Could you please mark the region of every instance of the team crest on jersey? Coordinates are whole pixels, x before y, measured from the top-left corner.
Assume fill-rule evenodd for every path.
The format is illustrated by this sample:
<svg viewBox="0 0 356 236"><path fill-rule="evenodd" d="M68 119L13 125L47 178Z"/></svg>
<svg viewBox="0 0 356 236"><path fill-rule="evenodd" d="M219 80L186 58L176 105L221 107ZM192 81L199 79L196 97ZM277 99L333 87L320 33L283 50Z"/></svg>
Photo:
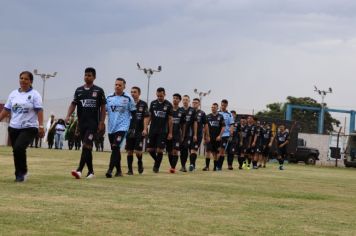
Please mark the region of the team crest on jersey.
<svg viewBox="0 0 356 236"><path fill-rule="evenodd" d="M142 147L143 145L143 143L141 141L139 144L139 147Z"/></svg>
<svg viewBox="0 0 356 236"><path fill-rule="evenodd" d="M92 97L97 97L97 92L94 91L92 94Z"/></svg>
<svg viewBox="0 0 356 236"><path fill-rule="evenodd" d="M143 111L143 107L139 107L139 111L142 112Z"/></svg>
<svg viewBox="0 0 356 236"><path fill-rule="evenodd" d="M189 115L193 114L192 113L192 111L189 111Z"/></svg>
<svg viewBox="0 0 356 236"><path fill-rule="evenodd" d="M220 117L218 117L217 120L220 121Z"/></svg>
<svg viewBox="0 0 356 236"><path fill-rule="evenodd" d="M29 95L27 99L30 100L31 99L31 95Z"/></svg>
<svg viewBox="0 0 356 236"><path fill-rule="evenodd" d="M167 110L167 106L164 106L163 110L166 111Z"/></svg>
<svg viewBox="0 0 356 236"><path fill-rule="evenodd" d="M179 112L178 117L181 117L183 115L180 113Z"/></svg>
<svg viewBox="0 0 356 236"><path fill-rule="evenodd" d="M88 138L89 140L93 140L93 134L89 134Z"/></svg>

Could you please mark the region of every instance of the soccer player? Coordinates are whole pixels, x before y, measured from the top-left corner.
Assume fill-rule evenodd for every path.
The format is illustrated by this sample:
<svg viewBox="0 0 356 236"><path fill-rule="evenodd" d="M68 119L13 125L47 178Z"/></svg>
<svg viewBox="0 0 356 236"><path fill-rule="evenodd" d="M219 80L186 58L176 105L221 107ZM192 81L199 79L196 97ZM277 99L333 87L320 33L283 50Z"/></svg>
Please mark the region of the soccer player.
<svg viewBox="0 0 356 236"><path fill-rule="evenodd" d="M237 119L237 115L235 111L231 111L232 115L234 119L234 125L233 123L234 129L231 143L232 145L232 146L231 150L233 155L237 154L237 159L239 164L239 168L242 167L243 162L241 158L241 119L239 122ZM241 162L241 166L240 164ZM232 164L231 165L232 167Z"/></svg>
<svg viewBox="0 0 356 236"><path fill-rule="evenodd" d="M284 170L283 163L284 165L284 160L286 159L287 155L287 147L289 143L289 132L286 130L284 125L280 125L276 137L278 152L278 160L280 167L279 165L279 170Z"/></svg>
<svg viewBox="0 0 356 236"><path fill-rule="evenodd" d="M74 94L74 98L69 107L66 118L66 122L68 123L70 117L77 107L78 123L79 129L83 145L80 162L78 168L70 173L77 179L80 179L81 177L84 166L87 165L88 169L88 173L86 177L89 179L94 177L94 172L92 160L92 151L95 135L102 135L105 131L105 115L106 117L105 107L106 101L103 89L93 84L96 77L96 70L90 67L85 69L84 79L85 83L84 85L77 88Z"/></svg>
<svg viewBox="0 0 356 236"><path fill-rule="evenodd" d="M179 103L181 102L182 98L180 94L177 93L173 95L173 107L172 111L173 125L173 137L172 139L167 141L167 148L166 148L168 153L169 161L171 167L170 169L170 173L175 173L176 171L176 165L178 161L178 153L180 149L181 144L183 140L185 127L185 112L183 108L179 107Z"/></svg>
<svg viewBox="0 0 356 236"><path fill-rule="evenodd" d="M172 130L173 126L172 109L172 104L165 99L165 89L161 87L156 90L157 99L151 102L149 110L150 116L145 119L144 126L143 134L145 137L148 133L147 150L155 162L153 168L153 173L158 173L162 161L163 155L163 151L166 145L166 141L172 139ZM148 130L148 125L150 125L149 133Z"/></svg>
<svg viewBox="0 0 356 236"><path fill-rule="evenodd" d="M244 164L246 159L246 157L244 157L248 154L245 154L246 144L245 146L246 142L247 144L246 139L248 132L247 128L246 130L247 122L247 121L245 117L241 117L240 122L239 124L234 124L237 126L235 130L239 129L240 133L239 137L238 150L239 153L237 153L238 157L239 169L243 169Z"/></svg>
<svg viewBox="0 0 356 236"><path fill-rule="evenodd" d="M219 158L218 163L217 170L222 170L222 168L225 156L226 152L228 156L227 160L228 162L228 168L229 170L233 170L232 164L233 164L234 153L232 151L232 144L231 142L233 134L234 128L234 122L232 114L227 110L228 102L225 98L221 102L221 104L219 113L224 117L225 127L224 133L222 134L222 138L220 143L219 154Z"/></svg>
<svg viewBox="0 0 356 236"><path fill-rule="evenodd" d="M194 130L194 134L193 139L190 146L190 170L192 170L196 169L196 165L197 153L200 147L201 143L204 137L204 143L208 143L210 139L209 134L209 129L205 112L199 109L200 105L200 99L196 98L194 98L192 104L195 111Z"/></svg>
<svg viewBox="0 0 356 236"><path fill-rule="evenodd" d="M253 156L253 162L252 160L253 168L254 169L258 169L258 165L257 165L259 160L262 159L263 144L262 139L263 141L263 128L261 125L260 121L257 121L256 124L255 141L255 146L254 148L255 152Z"/></svg>
<svg viewBox="0 0 356 236"><path fill-rule="evenodd" d="M222 140L222 136L225 130L225 125L224 118L218 111L218 105L217 103L213 103L211 109L211 113L207 115L207 119L209 130L210 140L207 144L206 166L203 169L203 171L209 171L209 167L210 163L211 155L213 155L214 161L214 166L213 170L215 171L219 168L218 165L218 156L217 156L219 152L220 143Z"/></svg>
<svg viewBox="0 0 356 236"><path fill-rule="evenodd" d="M108 134L112 152L111 153L109 167L106 173L106 178L112 178L112 172L115 167L117 171L115 176L122 176L121 163L121 157L120 148L123 141L129 128L130 124L131 117L135 116L136 109L136 105L133 99L129 94L125 92L126 81L122 78L117 78L115 82L115 93L107 97L107 103L106 108L108 115Z"/></svg>
<svg viewBox="0 0 356 236"><path fill-rule="evenodd" d="M135 152L137 158L138 172L140 174L142 174L144 170L142 158L142 154L144 137L142 134L144 127L144 119L149 116L148 107L147 103L140 99L141 91L142 90L138 87L135 86L131 88L131 94L136 104L136 114L132 117L128 134L127 135L126 145L127 155L128 171L128 175L133 175L133 170L132 166L133 162L133 153Z"/></svg>
<svg viewBox="0 0 356 236"><path fill-rule="evenodd" d="M262 154L261 167L265 168L268 158L271 146L272 146L274 138L272 133L271 126L267 123L266 123L263 128L263 134L262 141L263 149Z"/></svg>
<svg viewBox="0 0 356 236"><path fill-rule="evenodd" d="M250 169L250 166L252 159L251 159L254 154L255 150L254 148L256 144L255 134L256 130L256 128L254 124L254 119L252 116L248 116L247 119L247 123L242 129L242 151L244 158L244 163L243 168Z"/></svg>
<svg viewBox="0 0 356 236"><path fill-rule="evenodd" d="M194 108L190 106L190 98L188 95L184 95L183 98L183 107L185 111L185 129L183 142L180 151L181 168L180 171L185 172L187 172L186 168L186 164L191 146L193 142L194 130L194 121L196 116ZM190 165L189 170L192 171L194 170L194 165Z"/></svg>

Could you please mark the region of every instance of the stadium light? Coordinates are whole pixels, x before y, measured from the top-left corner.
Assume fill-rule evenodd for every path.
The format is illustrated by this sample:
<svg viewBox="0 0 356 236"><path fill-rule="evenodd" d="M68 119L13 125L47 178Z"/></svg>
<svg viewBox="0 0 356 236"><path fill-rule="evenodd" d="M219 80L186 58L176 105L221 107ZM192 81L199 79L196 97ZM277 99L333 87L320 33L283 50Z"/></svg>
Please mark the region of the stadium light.
<svg viewBox="0 0 356 236"><path fill-rule="evenodd" d="M151 68L141 68L140 64L139 63L135 64L137 65L138 70L142 70L147 77L148 82L147 87L147 96L146 101L149 106L149 96L150 80L151 76L156 72L161 72L162 70L162 66L158 66L158 68L156 70Z"/></svg>
<svg viewBox="0 0 356 236"><path fill-rule="evenodd" d="M321 90L317 88L318 87L314 85L314 92L315 92L320 95L321 99L322 99L321 104L321 110L320 114L319 121L321 121L319 127L318 133L321 134L323 133L324 129L324 125L325 108L325 104L324 102L326 95L330 93L330 94L333 93L333 90L330 86L328 90Z"/></svg>
<svg viewBox="0 0 356 236"><path fill-rule="evenodd" d="M195 88L194 91L194 93L198 95L200 100L200 109L202 109L202 102L203 98L211 93L211 90L210 90L206 92L199 92L198 89Z"/></svg>
<svg viewBox="0 0 356 236"><path fill-rule="evenodd" d="M57 74L57 72L55 72L52 74L46 73L48 74L44 73L39 73L37 69L35 69L34 72L35 75L40 76L43 82L42 93L42 102L44 107L44 100L45 102L44 96L45 98L45 84L46 80L47 80L52 77L55 77Z"/></svg>

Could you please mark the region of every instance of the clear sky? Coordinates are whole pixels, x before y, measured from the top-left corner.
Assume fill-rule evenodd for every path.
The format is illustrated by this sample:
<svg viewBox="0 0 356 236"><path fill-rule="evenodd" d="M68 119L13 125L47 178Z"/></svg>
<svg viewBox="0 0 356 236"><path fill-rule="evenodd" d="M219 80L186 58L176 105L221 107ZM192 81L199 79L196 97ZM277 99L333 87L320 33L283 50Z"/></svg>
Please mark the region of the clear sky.
<svg viewBox="0 0 356 236"><path fill-rule="evenodd" d="M356 1L346 0L166 0L126 1L100 0L0 0L0 54L1 76L0 99L6 99L10 91L18 87L18 74L23 70L31 70L37 68L41 72L58 72L57 77L48 81L46 87L46 100L67 101L73 95L75 88L83 84L83 69L90 65L97 69L97 77L96 84L104 88L107 94L112 92L115 78L124 77L128 80L127 88L136 85L141 87L145 99L147 83L144 74L136 69L136 62L140 62L141 66L156 67L161 64L164 70L153 77L151 85L151 99L154 95L153 90L159 86L165 87L169 96L176 92L194 96L193 89L213 92L203 101L206 105L224 98L229 99L230 107L242 111L264 109L265 105L272 102L284 102L287 96L310 96L320 101L320 97L312 91L315 84L322 89L333 88L334 93L327 96L326 101L330 107L356 109L356 104L354 84L356 72ZM34 85L41 92L43 83L37 77Z"/></svg>

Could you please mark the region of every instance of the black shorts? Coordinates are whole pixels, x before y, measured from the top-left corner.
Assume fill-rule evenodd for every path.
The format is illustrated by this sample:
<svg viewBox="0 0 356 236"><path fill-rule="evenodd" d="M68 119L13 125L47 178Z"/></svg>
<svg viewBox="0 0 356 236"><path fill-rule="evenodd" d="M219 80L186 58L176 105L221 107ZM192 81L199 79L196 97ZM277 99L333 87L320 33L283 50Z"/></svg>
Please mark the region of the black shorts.
<svg viewBox="0 0 356 236"><path fill-rule="evenodd" d="M126 134L126 132L124 131L119 131L114 133L108 134L110 143L111 144L111 148L113 151L113 149L118 147L120 149L121 146L123 141L124 141Z"/></svg>
<svg viewBox="0 0 356 236"><path fill-rule="evenodd" d="M93 143L96 138L97 134L97 129L95 128L81 128L80 131L80 138L83 144L93 147Z"/></svg>
<svg viewBox="0 0 356 236"><path fill-rule="evenodd" d="M212 140L211 139L209 143L207 143L207 150L208 152L217 153L219 152L220 142L221 141Z"/></svg>
<svg viewBox="0 0 356 236"><path fill-rule="evenodd" d="M281 147L283 148L279 148L277 149L278 155L279 156L280 156L284 158L287 156L287 148L285 147Z"/></svg>
<svg viewBox="0 0 356 236"><path fill-rule="evenodd" d="M229 138L230 137L222 137L220 144L220 148L221 148L227 151L228 147L229 143L230 145Z"/></svg>
<svg viewBox="0 0 356 236"><path fill-rule="evenodd" d="M262 155L263 154L265 156L269 156L270 151L270 147L269 149L268 145L265 145L263 149Z"/></svg>
<svg viewBox="0 0 356 236"><path fill-rule="evenodd" d="M152 133L148 135L147 144L147 148L155 148L164 149L166 146L167 137L167 133Z"/></svg>
<svg viewBox="0 0 356 236"><path fill-rule="evenodd" d="M200 147L202 141L202 137L200 136L201 137L197 137L197 141L195 143L192 137L191 143L189 148L192 150L196 150L197 151Z"/></svg>
<svg viewBox="0 0 356 236"><path fill-rule="evenodd" d="M262 145L258 145L253 149L255 149L255 153L261 154L262 152L263 154L264 149Z"/></svg>
<svg viewBox="0 0 356 236"><path fill-rule="evenodd" d="M143 150L143 146L144 138L142 135L138 135L135 137L127 137L126 142L126 143L125 149L128 151L133 151L133 150L137 151L141 151Z"/></svg>
<svg viewBox="0 0 356 236"><path fill-rule="evenodd" d="M189 149L193 143L193 137L189 136L185 136L187 137L184 137L183 142L182 140L181 147L179 148L184 149Z"/></svg>
<svg viewBox="0 0 356 236"><path fill-rule="evenodd" d="M167 140L167 142L166 149L168 153L173 152L171 151L175 150L179 151L181 146L180 138L178 136L178 140L177 138L172 138L171 140Z"/></svg>

